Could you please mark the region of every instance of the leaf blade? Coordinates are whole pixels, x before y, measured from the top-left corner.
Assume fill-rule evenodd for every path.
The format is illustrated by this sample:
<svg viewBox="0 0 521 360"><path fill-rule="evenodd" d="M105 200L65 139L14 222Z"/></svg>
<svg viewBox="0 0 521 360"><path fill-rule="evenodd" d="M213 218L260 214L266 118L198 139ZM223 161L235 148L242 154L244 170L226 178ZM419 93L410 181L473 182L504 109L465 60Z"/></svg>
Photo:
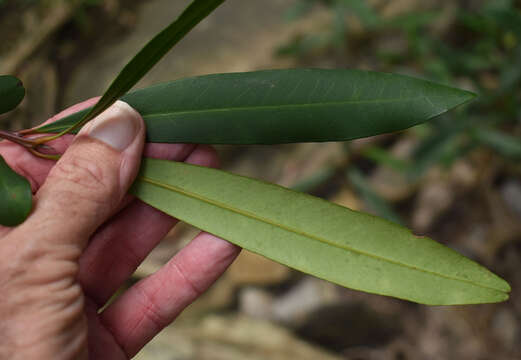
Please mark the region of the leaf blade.
<svg viewBox="0 0 521 360"><path fill-rule="evenodd" d="M159 33L138 52L122 70L106 91L100 100L85 114L83 118L77 120L76 124L82 124L92 119L100 114L134 86L160 59L190 31L216 8L226 0L193 0L192 2L177 19Z"/></svg>
<svg viewBox="0 0 521 360"><path fill-rule="evenodd" d="M294 69L290 70L272 70L244 73L217 74L183 79L130 93L122 98L142 114L147 126L147 136L149 142L232 144L270 144L300 142L342 141L394 131L402 130L428 120L472 99L475 94L426 81L398 75L351 70ZM77 120L81 113L38 129L39 132L56 132Z"/></svg>
<svg viewBox="0 0 521 360"><path fill-rule="evenodd" d="M430 304L444 305L504 301L510 288L506 282L477 264L455 252L429 239L415 237L406 229L376 217L356 212L311 196L294 192L275 185L269 184L216 170L186 164L147 159L143 163L140 177L132 189L133 193L147 203L167 213L204 230L226 239L240 246L297 269L350 288Z"/></svg>
<svg viewBox="0 0 521 360"><path fill-rule="evenodd" d="M6 113L16 108L20 103L23 99L25 95L25 88L20 80L13 76L8 75L0 76L0 114Z"/></svg>
<svg viewBox="0 0 521 360"><path fill-rule="evenodd" d="M30 183L23 177L19 175L10 168L1 155L0 157L0 225L7 226L14 226L18 225L24 221L32 209L32 195Z"/></svg>

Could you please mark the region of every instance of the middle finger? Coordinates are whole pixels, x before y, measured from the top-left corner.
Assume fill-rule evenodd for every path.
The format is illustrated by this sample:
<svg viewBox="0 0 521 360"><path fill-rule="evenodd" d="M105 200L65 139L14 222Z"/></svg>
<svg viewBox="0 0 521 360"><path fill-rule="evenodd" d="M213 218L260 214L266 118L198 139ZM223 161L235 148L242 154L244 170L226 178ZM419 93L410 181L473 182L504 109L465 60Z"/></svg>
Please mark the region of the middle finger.
<svg viewBox="0 0 521 360"><path fill-rule="evenodd" d="M126 208L96 233L80 260L80 268L79 279L85 293L91 299L99 306L103 306L117 289L129 278L144 259L172 228L178 220L137 200ZM186 160L178 153L173 159L194 164L213 167L217 167L217 157L212 147L199 145L189 154L185 153ZM159 147L162 151L169 147L182 145L160 145ZM186 151L186 147L178 150ZM156 150L155 154L161 153Z"/></svg>

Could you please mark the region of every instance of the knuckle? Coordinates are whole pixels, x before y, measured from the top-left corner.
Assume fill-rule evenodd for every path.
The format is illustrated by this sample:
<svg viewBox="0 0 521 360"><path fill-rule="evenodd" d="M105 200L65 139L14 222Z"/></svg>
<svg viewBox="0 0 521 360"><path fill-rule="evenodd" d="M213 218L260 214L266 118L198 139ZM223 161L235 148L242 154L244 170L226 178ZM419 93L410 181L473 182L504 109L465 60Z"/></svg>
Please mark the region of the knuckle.
<svg viewBox="0 0 521 360"><path fill-rule="evenodd" d="M53 169L52 175L60 180L68 183L80 185L80 186L91 190L110 187L110 177L108 173L108 169L94 161L82 156L74 156L62 162L58 162Z"/></svg>
<svg viewBox="0 0 521 360"><path fill-rule="evenodd" d="M82 157L75 156L64 162L58 162L53 170L53 175L68 182L91 188L96 188L100 186L104 186L104 172L98 164Z"/></svg>
<svg viewBox="0 0 521 360"><path fill-rule="evenodd" d="M62 194L70 193L71 196L94 202L104 202L113 197L119 187L117 183L117 174L107 165L82 155L67 158L67 161L61 161L56 164L49 176L60 186L60 190Z"/></svg>
<svg viewBox="0 0 521 360"><path fill-rule="evenodd" d="M174 261L170 264L178 274L180 279L181 279L187 289L191 290L191 297L196 298L200 296L204 293L204 289L199 286L196 282L189 274L179 262Z"/></svg>

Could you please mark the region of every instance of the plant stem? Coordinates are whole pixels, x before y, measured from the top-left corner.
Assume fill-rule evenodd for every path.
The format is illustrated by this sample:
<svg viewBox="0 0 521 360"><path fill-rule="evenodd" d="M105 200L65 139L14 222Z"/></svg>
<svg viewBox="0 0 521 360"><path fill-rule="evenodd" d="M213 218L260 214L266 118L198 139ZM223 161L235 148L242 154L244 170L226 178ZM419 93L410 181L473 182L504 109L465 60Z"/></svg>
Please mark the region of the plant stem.
<svg viewBox="0 0 521 360"><path fill-rule="evenodd" d="M27 139L23 137L16 133L11 132L2 130L0 130L0 138L16 143L27 148L33 148L37 146L39 145L34 141L36 140Z"/></svg>
<svg viewBox="0 0 521 360"><path fill-rule="evenodd" d="M14 133L8 131L0 130L0 139L4 139L12 142L24 147L29 150L32 154L41 158L56 160L61 156L57 154L45 154L37 150L37 148L41 148L49 150L55 150L49 146L44 144L41 140L43 138L32 139L28 139L21 136L22 132Z"/></svg>

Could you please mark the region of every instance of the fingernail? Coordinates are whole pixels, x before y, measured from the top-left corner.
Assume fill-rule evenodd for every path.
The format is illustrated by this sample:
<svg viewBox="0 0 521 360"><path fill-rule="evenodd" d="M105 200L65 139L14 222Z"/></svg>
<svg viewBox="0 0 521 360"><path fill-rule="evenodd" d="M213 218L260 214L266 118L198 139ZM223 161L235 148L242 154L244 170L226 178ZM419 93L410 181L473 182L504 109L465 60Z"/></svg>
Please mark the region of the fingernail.
<svg viewBox="0 0 521 360"><path fill-rule="evenodd" d="M139 132L140 126L140 115L131 107L126 103L122 101L116 101L111 107L94 119L88 133L89 137L102 141L115 149L121 151L127 148L133 141Z"/></svg>

